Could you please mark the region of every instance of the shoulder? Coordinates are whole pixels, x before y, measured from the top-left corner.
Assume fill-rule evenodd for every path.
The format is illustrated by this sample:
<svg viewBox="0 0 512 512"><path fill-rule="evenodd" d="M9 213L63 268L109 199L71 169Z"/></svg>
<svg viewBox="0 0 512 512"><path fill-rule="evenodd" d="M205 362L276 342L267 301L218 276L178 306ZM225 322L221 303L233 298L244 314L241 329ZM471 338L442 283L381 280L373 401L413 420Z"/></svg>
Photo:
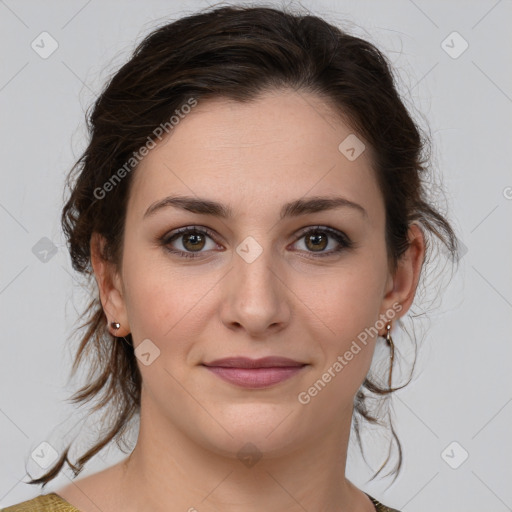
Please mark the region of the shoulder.
<svg viewBox="0 0 512 512"><path fill-rule="evenodd" d="M374 505L376 510L376 512L400 512L399 510L392 508L388 507L376 499L369 495L369 494L365 493L370 499Z"/></svg>
<svg viewBox="0 0 512 512"><path fill-rule="evenodd" d="M121 499L124 493L120 476L120 464L113 466L94 474L86 476L72 482L68 485L54 492L66 503L71 504L74 508L69 510L75 512L99 512L107 510L122 510Z"/></svg>
<svg viewBox="0 0 512 512"><path fill-rule="evenodd" d="M80 512L76 508L62 499L61 497L54 493L48 493L50 494L41 495L37 497L11 506L1 509L0 512Z"/></svg>

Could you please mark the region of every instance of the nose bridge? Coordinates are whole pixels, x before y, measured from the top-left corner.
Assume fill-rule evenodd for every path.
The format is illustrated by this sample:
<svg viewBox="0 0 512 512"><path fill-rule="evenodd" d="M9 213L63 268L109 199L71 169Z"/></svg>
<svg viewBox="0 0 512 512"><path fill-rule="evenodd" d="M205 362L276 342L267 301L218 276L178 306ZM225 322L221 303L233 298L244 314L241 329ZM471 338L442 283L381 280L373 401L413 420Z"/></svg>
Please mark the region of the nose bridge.
<svg viewBox="0 0 512 512"><path fill-rule="evenodd" d="M233 276L235 280L241 287L238 291L251 296L256 295L260 293L273 296L277 293L276 284L275 268L277 264L273 255L274 252L271 246L270 236L260 236L257 240L255 236L249 235L236 247L234 258L235 271Z"/></svg>
<svg viewBox="0 0 512 512"><path fill-rule="evenodd" d="M286 318L285 293L281 282L283 278L278 276L280 264L274 256L274 251L271 245L271 237L263 235L257 241L256 236L248 236L236 247L233 256L233 270L229 276L228 296L224 302L224 322L233 323L241 325L251 332L263 331L271 325L283 323Z"/></svg>

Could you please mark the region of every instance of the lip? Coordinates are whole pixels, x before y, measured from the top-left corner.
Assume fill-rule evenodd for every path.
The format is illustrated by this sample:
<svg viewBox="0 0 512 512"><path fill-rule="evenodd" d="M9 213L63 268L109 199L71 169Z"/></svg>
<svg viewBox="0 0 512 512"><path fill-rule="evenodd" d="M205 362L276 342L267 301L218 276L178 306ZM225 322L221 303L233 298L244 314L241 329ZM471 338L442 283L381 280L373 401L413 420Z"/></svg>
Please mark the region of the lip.
<svg viewBox="0 0 512 512"><path fill-rule="evenodd" d="M248 388L262 388L271 386L284 381L299 373L307 364L283 357L268 357L257 359L253 359L242 357L233 357L229 358L220 359L203 364L208 370L224 380L241 387Z"/></svg>
<svg viewBox="0 0 512 512"><path fill-rule="evenodd" d="M295 367L302 366L305 364L285 357L272 356L256 359L247 358L247 357L238 356L236 357L232 357L215 360L207 363L202 363L206 366L211 367L240 368L247 368L252 369L256 368L285 367Z"/></svg>

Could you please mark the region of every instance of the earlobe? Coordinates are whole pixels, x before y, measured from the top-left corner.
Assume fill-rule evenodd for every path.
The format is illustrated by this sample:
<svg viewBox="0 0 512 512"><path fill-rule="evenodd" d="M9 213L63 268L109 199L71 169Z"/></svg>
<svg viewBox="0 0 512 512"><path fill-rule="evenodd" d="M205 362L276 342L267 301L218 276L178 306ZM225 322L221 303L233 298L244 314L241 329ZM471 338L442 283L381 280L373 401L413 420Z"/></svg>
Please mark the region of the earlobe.
<svg viewBox="0 0 512 512"><path fill-rule="evenodd" d="M117 272L114 264L106 260L104 256L104 247L105 241L104 237L97 233L93 233L91 237L90 246L91 262L99 292L100 299L106 318L107 325L111 333L117 336L124 336L130 333L125 304L120 277ZM120 324L119 328L115 329L111 324Z"/></svg>

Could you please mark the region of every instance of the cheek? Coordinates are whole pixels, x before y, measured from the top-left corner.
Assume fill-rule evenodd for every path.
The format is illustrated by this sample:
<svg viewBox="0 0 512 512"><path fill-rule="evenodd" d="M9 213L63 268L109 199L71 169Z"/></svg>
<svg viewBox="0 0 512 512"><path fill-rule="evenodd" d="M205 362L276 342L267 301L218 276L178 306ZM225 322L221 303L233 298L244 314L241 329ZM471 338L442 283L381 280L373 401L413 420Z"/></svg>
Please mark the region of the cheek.
<svg viewBox="0 0 512 512"><path fill-rule="evenodd" d="M385 280L385 274L384 269L375 268L375 263L365 262L362 257L358 262L355 257L350 263L350 268L341 268L336 273L332 272L315 281L312 289L311 282L299 292L301 297L307 297L306 302L328 328L327 332L339 340L346 340L357 335L366 328L375 324L379 317L379 313L383 297L382 292Z"/></svg>
<svg viewBox="0 0 512 512"><path fill-rule="evenodd" d="M189 338L194 336L194 328L199 330L201 323L201 302L215 283L214 276L203 273L201 277L195 276L183 271L173 271L164 257L130 251L123 262L127 312L135 345L144 339L148 338L155 342L161 349L168 349L172 342L173 350L178 349L184 333Z"/></svg>
<svg viewBox="0 0 512 512"><path fill-rule="evenodd" d="M315 317L319 319L317 331L312 333L312 338L320 341L323 359L313 379L323 379L329 382L330 391L323 393L326 399L338 401L353 396L363 381L371 365L376 339L374 327L379 319L379 313L382 300L382 292L385 279L385 264L380 268L363 256L351 260L350 267L340 269L335 275L331 274L316 280L313 287L303 288L300 293L301 298L308 297L306 304L316 314L311 317L313 322Z"/></svg>

